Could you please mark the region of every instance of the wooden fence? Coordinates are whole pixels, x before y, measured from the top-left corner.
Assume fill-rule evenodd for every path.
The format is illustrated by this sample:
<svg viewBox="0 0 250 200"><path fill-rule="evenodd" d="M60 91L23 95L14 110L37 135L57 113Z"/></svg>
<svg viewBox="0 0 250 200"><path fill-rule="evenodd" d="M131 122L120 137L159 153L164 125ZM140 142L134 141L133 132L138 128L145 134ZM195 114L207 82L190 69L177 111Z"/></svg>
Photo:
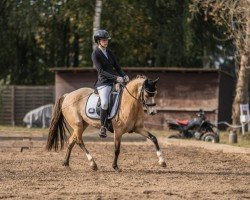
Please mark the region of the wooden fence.
<svg viewBox="0 0 250 200"><path fill-rule="evenodd" d="M27 112L40 106L45 105L50 103L54 103L54 86L22 86L10 85L12 86L7 86L3 88L1 88L0 93L0 124L16 125L20 125L24 122L22 122L23 118Z"/></svg>

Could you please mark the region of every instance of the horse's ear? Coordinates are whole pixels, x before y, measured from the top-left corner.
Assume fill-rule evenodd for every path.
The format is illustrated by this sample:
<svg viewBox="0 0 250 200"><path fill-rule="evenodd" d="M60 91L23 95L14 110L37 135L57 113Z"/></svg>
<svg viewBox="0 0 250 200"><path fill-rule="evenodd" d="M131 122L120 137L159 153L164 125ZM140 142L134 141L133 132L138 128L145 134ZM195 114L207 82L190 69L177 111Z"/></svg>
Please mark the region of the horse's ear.
<svg viewBox="0 0 250 200"><path fill-rule="evenodd" d="M159 77L152 82L155 84L158 82L159 78Z"/></svg>

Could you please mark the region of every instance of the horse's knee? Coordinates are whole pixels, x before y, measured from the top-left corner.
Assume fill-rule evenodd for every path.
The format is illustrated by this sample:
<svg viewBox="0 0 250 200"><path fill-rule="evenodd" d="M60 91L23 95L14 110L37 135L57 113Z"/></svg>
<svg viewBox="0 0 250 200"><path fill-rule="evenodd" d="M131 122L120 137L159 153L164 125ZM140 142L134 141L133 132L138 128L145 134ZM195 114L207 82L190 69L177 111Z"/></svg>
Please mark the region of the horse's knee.
<svg viewBox="0 0 250 200"><path fill-rule="evenodd" d="M148 132L148 136L150 140L154 143L157 150L161 150L160 149L157 138L155 136Z"/></svg>
<svg viewBox="0 0 250 200"><path fill-rule="evenodd" d="M150 133L147 134L149 134L149 138L152 142L157 143L158 141L156 137Z"/></svg>

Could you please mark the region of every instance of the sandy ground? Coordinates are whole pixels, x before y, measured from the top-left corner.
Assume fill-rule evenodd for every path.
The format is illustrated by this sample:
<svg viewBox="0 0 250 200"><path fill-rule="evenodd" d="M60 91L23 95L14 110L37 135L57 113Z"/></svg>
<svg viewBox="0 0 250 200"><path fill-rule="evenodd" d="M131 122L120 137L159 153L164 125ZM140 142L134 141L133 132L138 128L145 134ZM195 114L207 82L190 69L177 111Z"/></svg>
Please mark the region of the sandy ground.
<svg viewBox="0 0 250 200"><path fill-rule="evenodd" d="M17 148L0 148L0 199L128 199L132 200L137 199L250 199L250 154L244 153L227 153L220 151L216 151L187 145L171 144L161 140L161 145L164 156L167 163L167 168L158 167L158 162L153 145L148 142L126 142L122 143L121 152L118 163L122 171L118 173L112 169L113 153L113 142L86 142L86 146L94 157L98 166L98 171L92 171L86 157L77 145L73 150L70 165L71 169L67 169L61 165L65 154L65 150L58 153L45 151L43 148L33 148L22 152Z"/></svg>

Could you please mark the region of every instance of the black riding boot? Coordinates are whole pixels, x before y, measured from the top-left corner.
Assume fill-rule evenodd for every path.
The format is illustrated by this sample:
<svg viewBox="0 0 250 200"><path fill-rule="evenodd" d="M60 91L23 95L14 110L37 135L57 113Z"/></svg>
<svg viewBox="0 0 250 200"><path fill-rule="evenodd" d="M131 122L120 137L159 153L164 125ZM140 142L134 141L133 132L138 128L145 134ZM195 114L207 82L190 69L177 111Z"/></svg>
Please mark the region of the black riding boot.
<svg viewBox="0 0 250 200"><path fill-rule="evenodd" d="M106 130L107 130L106 127L106 123L108 115L107 110L105 110L101 109L100 117L101 121L101 127L99 135L101 138L105 138L107 137Z"/></svg>

